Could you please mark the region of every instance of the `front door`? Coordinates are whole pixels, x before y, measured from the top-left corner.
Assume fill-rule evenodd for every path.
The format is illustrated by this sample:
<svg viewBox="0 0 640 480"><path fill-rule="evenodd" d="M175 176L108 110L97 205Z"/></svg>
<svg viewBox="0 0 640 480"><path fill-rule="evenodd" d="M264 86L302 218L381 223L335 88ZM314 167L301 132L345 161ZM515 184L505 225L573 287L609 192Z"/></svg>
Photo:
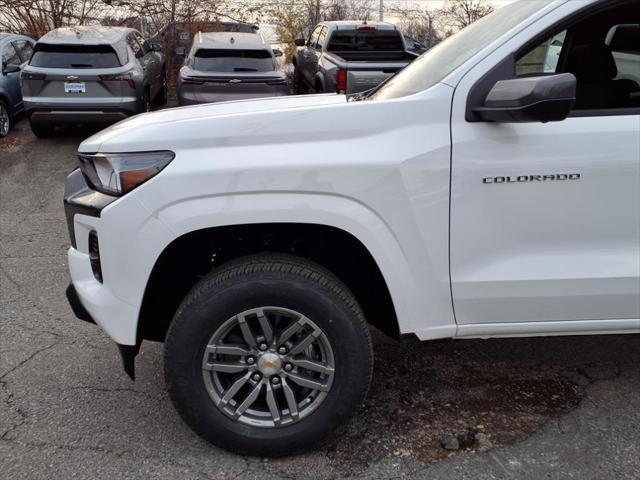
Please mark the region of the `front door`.
<svg viewBox="0 0 640 480"><path fill-rule="evenodd" d="M640 107L640 86L618 59L616 48L635 58L635 68L640 67L640 45L624 45L626 36L615 39L616 23L640 23L640 18L629 18L635 10L621 11L619 2L617 11L602 11L560 31L550 31L547 38L516 59L515 75L540 75L557 72L573 72L578 80L577 102L573 113L565 121L546 123L489 123L465 121L464 104L470 89L463 84L456 90L452 123L452 176L450 261L453 300L458 324L640 319Z"/></svg>

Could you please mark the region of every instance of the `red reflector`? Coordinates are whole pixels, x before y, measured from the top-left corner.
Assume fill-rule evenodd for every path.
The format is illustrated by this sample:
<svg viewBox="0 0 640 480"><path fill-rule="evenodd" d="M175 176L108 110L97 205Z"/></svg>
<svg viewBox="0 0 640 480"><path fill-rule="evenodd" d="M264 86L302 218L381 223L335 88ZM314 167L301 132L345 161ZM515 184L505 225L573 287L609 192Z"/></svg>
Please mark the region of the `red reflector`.
<svg viewBox="0 0 640 480"><path fill-rule="evenodd" d="M339 93L346 93L347 87L347 72L344 70L339 70L341 69L337 70L336 92Z"/></svg>
<svg viewBox="0 0 640 480"><path fill-rule="evenodd" d="M117 74L111 75L107 74L103 75L99 75L100 80L107 81L122 81L127 82L130 88L135 89L135 81L132 77L131 73L127 73L125 74Z"/></svg>
<svg viewBox="0 0 640 480"><path fill-rule="evenodd" d="M24 80L45 80L47 75L43 74L39 74L23 72L21 74L21 79Z"/></svg>

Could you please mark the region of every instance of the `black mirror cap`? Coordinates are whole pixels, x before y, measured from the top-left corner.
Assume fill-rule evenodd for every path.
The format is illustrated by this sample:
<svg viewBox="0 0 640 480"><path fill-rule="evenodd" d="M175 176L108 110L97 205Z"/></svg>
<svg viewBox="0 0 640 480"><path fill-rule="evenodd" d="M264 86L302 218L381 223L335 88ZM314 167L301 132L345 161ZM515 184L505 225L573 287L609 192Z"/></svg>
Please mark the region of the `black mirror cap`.
<svg viewBox="0 0 640 480"><path fill-rule="evenodd" d="M3 64L2 67L2 73L5 74L16 73L21 71L21 67L18 65L11 65Z"/></svg>
<svg viewBox="0 0 640 480"><path fill-rule="evenodd" d="M483 106L474 109L474 113L484 121L507 123L540 122L561 121L567 118L575 102L577 81L574 75L569 73L528 77L497 81L487 96Z"/></svg>
<svg viewBox="0 0 640 480"><path fill-rule="evenodd" d="M302 47L306 45L306 40L302 38L298 38L294 40L295 45L299 47Z"/></svg>

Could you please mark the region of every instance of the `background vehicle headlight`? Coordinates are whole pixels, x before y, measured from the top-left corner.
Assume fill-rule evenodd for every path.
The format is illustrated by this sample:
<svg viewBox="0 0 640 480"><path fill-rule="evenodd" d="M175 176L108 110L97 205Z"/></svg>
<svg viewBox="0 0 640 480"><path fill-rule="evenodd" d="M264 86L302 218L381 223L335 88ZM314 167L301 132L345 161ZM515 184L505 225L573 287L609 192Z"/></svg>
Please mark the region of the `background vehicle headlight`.
<svg viewBox="0 0 640 480"><path fill-rule="evenodd" d="M81 169L91 186L98 191L111 195L120 196L127 193L156 175L172 161L175 155L172 151L156 151L152 152L118 153L110 153L89 155L79 154Z"/></svg>

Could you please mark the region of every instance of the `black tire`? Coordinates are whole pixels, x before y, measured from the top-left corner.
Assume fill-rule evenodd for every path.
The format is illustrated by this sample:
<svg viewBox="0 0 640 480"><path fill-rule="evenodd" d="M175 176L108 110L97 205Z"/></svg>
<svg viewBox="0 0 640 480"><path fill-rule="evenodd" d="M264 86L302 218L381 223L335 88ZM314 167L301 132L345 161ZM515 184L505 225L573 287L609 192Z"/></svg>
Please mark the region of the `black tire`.
<svg viewBox="0 0 640 480"><path fill-rule="evenodd" d="M53 136L55 132L55 128L53 125L49 125L30 122L31 129L34 135L39 138L49 138Z"/></svg>
<svg viewBox="0 0 640 480"><path fill-rule="evenodd" d="M297 66L294 66L294 82L296 94L301 95L309 93L309 89L306 83Z"/></svg>
<svg viewBox="0 0 640 480"><path fill-rule="evenodd" d="M0 101L0 138L7 136L10 131L12 126L12 122L11 115L7 106L5 102Z"/></svg>
<svg viewBox="0 0 640 480"><path fill-rule="evenodd" d="M219 447L238 453L260 456L277 456L301 451L319 443L346 423L364 401L372 377L373 355L370 334L362 312L355 299L346 286L330 272L315 263L294 256L277 254L262 254L240 258L220 267L199 282L187 296L177 311L167 334L164 358L165 376L170 397L182 418L200 436ZM210 337L240 312L266 305L293 310L311 319L322 332L330 344L335 364L330 388L322 400L307 416L287 425L257 427L238 422L218 408L206 388L203 372L203 357ZM240 397L235 405L245 401Z"/></svg>
<svg viewBox="0 0 640 480"><path fill-rule="evenodd" d="M167 104L168 98L168 86L167 79L166 70L163 69L161 76L161 80L162 84L160 90L156 96L155 102L154 102L156 106L163 106Z"/></svg>

